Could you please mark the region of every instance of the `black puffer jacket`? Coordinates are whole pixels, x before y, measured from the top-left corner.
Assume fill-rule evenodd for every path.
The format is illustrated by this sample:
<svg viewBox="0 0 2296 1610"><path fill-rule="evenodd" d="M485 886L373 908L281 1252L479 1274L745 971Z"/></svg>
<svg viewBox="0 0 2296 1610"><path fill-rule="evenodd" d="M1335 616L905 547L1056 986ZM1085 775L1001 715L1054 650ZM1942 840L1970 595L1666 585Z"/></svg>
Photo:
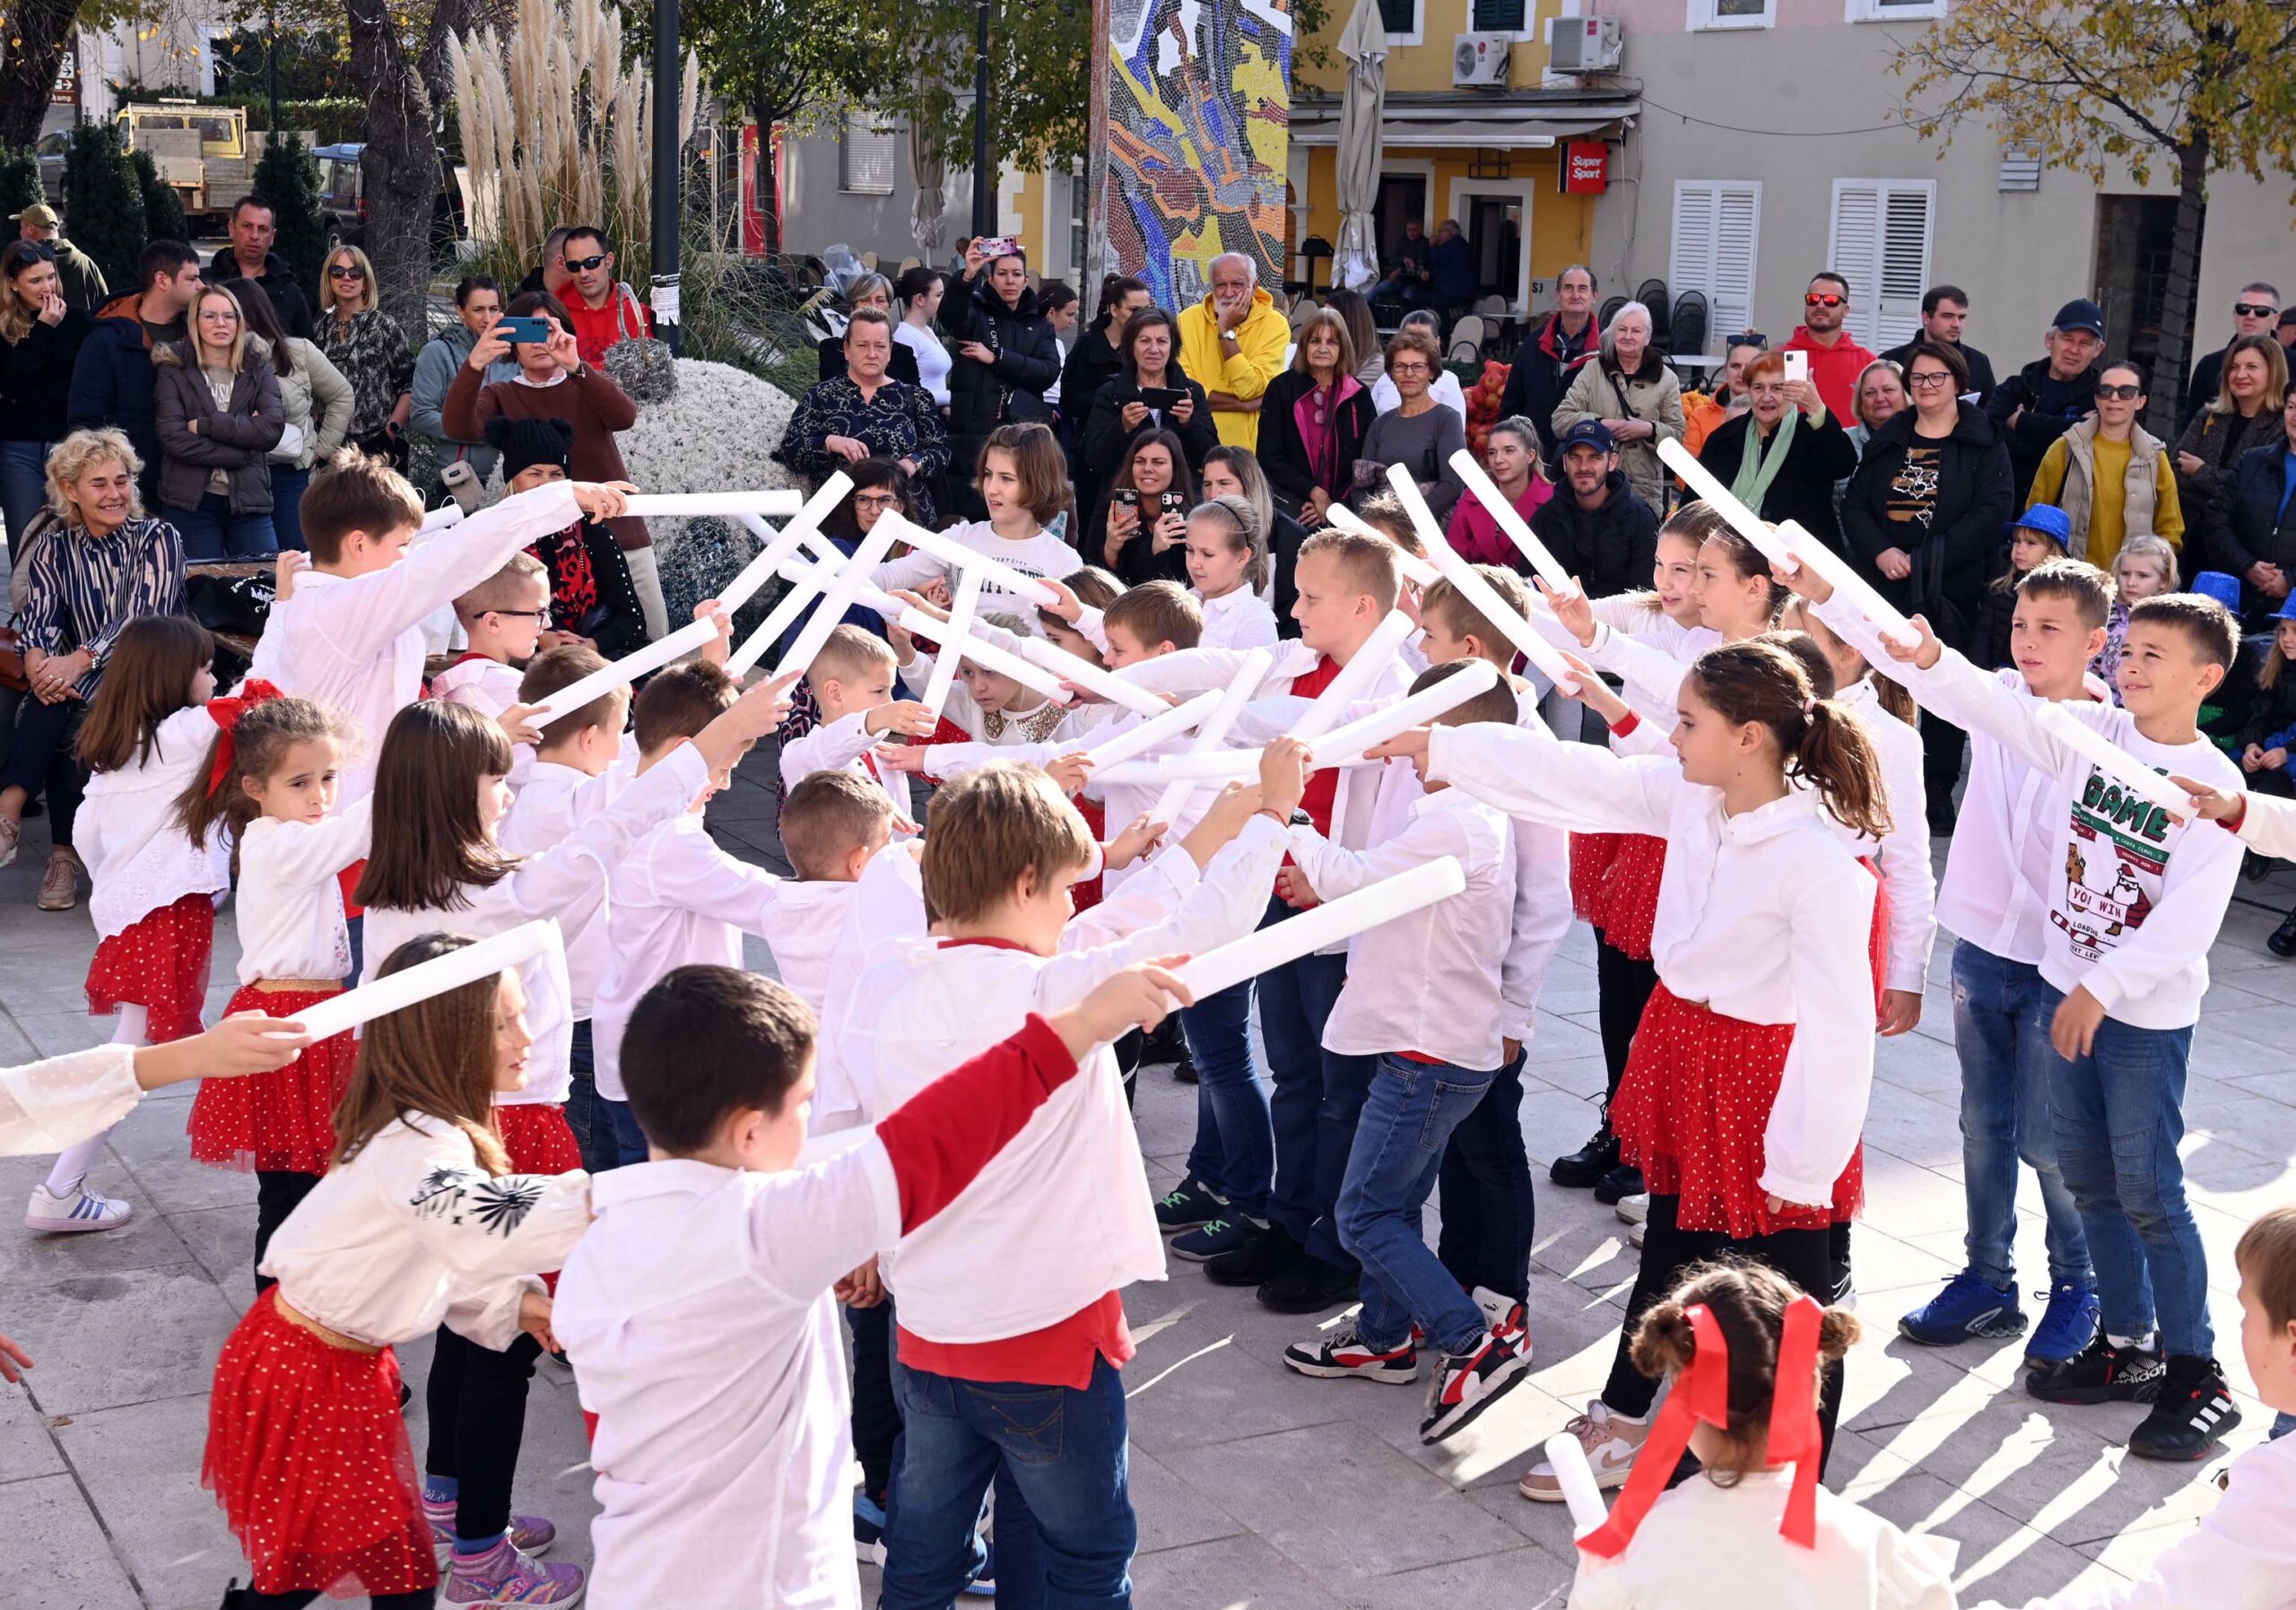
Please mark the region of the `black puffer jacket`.
<svg viewBox="0 0 2296 1610"><path fill-rule="evenodd" d="M2013 513L2009 457L1990 419L1974 405L1961 404L1954 430L1942 443L1935 499L1926 528L1889 518L1892 485L1906 465L1918 414L1904 408L1875 431L1846 489L1841 518L1849 556L1885 598L1900 608L1926 613L1939 634L1958 648L1984 649L1986 587L2000 564L2005 544L2003 527ZM1877 556L1893 547L1913 558L1914 573L1907 581L1886 579L1876 567ZM1941 620L1940 598L1961 618Z"/></svg>
<svg viewBox="0 0 2296 1610"><path fill-rule="evenodd" d="M1607 596L1652 585L1658 521L1654 512L1633 491L1622 469L1609 474L1605 501L1594 510L1580 508L1566 484L1531 516L1530 527L1569 573L1578 579L1589 597Z"/></svg>
<svg viewBox="0 0 2296 1610"><path fill-rule="evenodd" d="M952 480L970 480L983 441L1001 424L1015 422L1053 423L1054 414L1043 394L1061 377L1061 356L1054 331L1042 313L1034 290L1024 287L1016 303L1008 307L992 289L985 271L977 282L952 284L939 318L952 361L950 380L949 431L952 454L949 473ZM995 354L993 362L980 362L957 350L966 342L978 342Z"/></svg>
<svg viewBox="0 0 2296 1610"><path fill-rule="evenodd" d="M2206 510L2204 552L2208 566L2235 575L2241 579L2241 613L2246 628L2252 631L2273 631L2272 616L2282 602L2251 585L2246 573L2260 561L2274 565L2286 576L2296 578L2296 498L2283 501L2286 439L2248 451L2221 480Z"/></svg>
<svg viewBox="0 0 2296 1610"><path fill-rule="evenodd" d="M1164 429L1178 437L1190 471L1200 474L1205 456L1219 444L1211 408L1204 387L1188 377L1175 360L1165 370L1165 389L1185 389L1194 400L1190 419L1183 424L1171 413L1152 411L1137 427L1126 429L1122 415L1126 404L1143 401L1136 371L1122 366L1091 400L1074 458L1078 470L1089 475L1095 487L1103 486L1116 474L1131 439L1147 430Z"/></svg>

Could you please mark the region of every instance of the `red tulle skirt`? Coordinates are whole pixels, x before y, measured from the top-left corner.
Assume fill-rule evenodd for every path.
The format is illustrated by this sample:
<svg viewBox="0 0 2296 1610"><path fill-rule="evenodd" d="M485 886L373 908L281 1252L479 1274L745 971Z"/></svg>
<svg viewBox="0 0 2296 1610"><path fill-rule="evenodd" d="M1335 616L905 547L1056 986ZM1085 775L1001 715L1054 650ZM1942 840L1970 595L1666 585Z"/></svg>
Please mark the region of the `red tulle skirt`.
<svg viewBox="0 0 2296 1610"><path fill-rule="evenodd" d="M497 1104L493 1109L494 1120L513 1171L524 1174L552 1175L582 1170L578 1144L559 1103ZM541 1274L546 1287L554 1297L557 1272Z"/></svg>
<svg viewBox="0 0 2296 1610"><path fill-rule="evenodd" d="M212 1490L254 1568L252 1586L258 1593L334 1592L343 1597L411 1593L437 1585L439 1574L413 1455L398 1401L400 1373L390 1349L374 1353L337 1346L281 1316L275 1287L259 1296L221 1349L214 1377L202 1484Z"/></svg>
<svg viewBox="0 0 2296 1610"><path fill-rule="evenodd" d="M1081 794L1073 797L1072 802L1084 820L1096 842L1105 844L1109 838L1104 805L1100 801L1089 799ZM1074 912L1080 913L1097 906L1103 897L1104 875L1074 884L1071 892ZM1130 822L1120 824L1128 828Z"/></svg>
<svg viewBox="0 0 2296 1610"><path fill-rule="evenodd" d="M1570 853L1569 883L1574 916L1601 930L1605 881L1622 835L1608 833L1584 833L1573 831L1569 835Z"/></svg>
<svg viewBox="0 0 2296 1610"><path fill-rule="evenodd" d="M207 893L190 893L99 943L85 981L90 1012L96 1016L112 1015L125 1004L147 1009L147 1042L158 1045L199 1033L210 976L214 920L214 899Z"/></svg>
<svg viewBox="0 0 2296 1610"><path fill-rule="evenodd" d="M324 1175L335 1145L334 1112L348 1084L356 1057L356 1037L348 1031L311 1045L286 1067L247 1076L202 1080L187 1122L193 1159L211 1165L244 1171L286 1171ZM340 990L267 990L248 986L234 993L226 1014L252 1010L286 1020Z"/></svg>
<svg viewBox="0 0 2296 1610"><path fill-rule="evenodd" d="M1603 938L1610 946L1639 960L1650 960L1653 928L1665 861L1665 840L1648 835L1620 835L1605 875L1596 908Z"/></svg>

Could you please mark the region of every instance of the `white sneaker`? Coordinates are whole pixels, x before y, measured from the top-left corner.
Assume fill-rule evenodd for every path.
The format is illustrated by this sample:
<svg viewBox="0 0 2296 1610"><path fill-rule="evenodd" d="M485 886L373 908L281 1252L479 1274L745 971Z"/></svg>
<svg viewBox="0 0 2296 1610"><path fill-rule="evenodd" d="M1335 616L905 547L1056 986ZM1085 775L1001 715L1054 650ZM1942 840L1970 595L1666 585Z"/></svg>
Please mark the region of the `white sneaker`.
<svg viewBox="0 0 2296 1610"><path fill-rule="evenodd" d="M1615 1205L1615 1211L1620 1219L1632 1224L1640 1224L1647 1222L1649 1211L1649 1195L1646 1192L1622 1197Z"/></svg>
<svg viewBox="0 0 2296 1610"><path fill-rule="evenodd" d="M30 1231L52 1233L70 1233L109 1230L127 1223L135 1210L129 1202L106 1197L88 1190L84 1183L68 1197L52 1196L43 1184L34 1187L23 1221Z"/></svg>
<svg viewBox="0 0 2296 1610"><path fill-rule="evenodd" d="M1599 1399L1590 1402L1586 1414L1571 1418L1563 1432L1576 1438L1584 1448L1599 1489L1613 1489L1624 1485L1649 1431L1649 1420L1633 1420L1613 1413ZM1564 1495L1552 1464L1544 1460L1531 1466L1518 1482L1518 1493L1527 1500L1543 1502L1561 1502Z"/></svg>
<svg viewBox="0 0 2296 1610"><path fill-rule="evenodd" d="M1627 1239L1632 1248L1640 1249L1645 1245L1647 1228L1647 1223L1638 1222L1631 1225L1627 1233Z"/></svg>

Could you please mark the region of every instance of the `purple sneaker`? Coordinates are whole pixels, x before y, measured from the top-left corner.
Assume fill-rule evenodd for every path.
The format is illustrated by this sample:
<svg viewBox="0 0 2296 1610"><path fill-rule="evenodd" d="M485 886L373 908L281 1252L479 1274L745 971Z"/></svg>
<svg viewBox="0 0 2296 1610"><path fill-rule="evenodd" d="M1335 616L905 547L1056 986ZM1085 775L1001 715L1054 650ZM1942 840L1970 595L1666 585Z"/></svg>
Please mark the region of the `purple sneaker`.
<svg viewBox="0 0 2296 1610"><path fill-rule="evenodd" d="M580 1603L587 1587L583 1569L569 1562L544 1562L519 1551L507 1540L483 1555L455 1555L438 1602L450 1610L515 1610L533 1606L570 1606Z"/></svg>
<svg viewBox="0 0 2296 1610"><path fill-rule="evenodd" d="M555 1525L545 1518L512 1515L509 1520L509 1541L522 1553L539 1555L547 1553L555 1541ZM424 1516L429 1523L439 1565L442 1571L448 1565L454 1542L457 1509L452 1500L442 1504L423 1499Z"/></svg>

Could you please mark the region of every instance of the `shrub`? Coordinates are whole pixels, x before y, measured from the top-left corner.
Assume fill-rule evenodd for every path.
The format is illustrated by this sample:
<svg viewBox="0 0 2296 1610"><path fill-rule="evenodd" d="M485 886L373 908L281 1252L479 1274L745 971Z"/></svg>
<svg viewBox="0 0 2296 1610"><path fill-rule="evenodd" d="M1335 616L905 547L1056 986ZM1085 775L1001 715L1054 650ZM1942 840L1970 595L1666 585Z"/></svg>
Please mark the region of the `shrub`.
<svg viewBox="0 0 2296 1610"><path fill-rule="evenodd" d="M129 153L129 161L134 170L143 199L147 239L170 239L188 241L190 237L185 211L178 193L162 180L149 152L139 149Z"/></svg>
<svg viewBox="0 0 2296 1610"><path fill-rule="evenodd" d="M253 173L251 191L273 206L276 235L274 246L317 307L321 285L321 271L327 246L327 234L320 203L319 178L317 160L298 136L291 135L265 150Z"/></svg>
<svg viewBox="0 0 2296 1610"><path fill-rule="evenodd" d="M0 218L10 217L44 199L36 153L28 149L19 149L0 153Z"/></svg>
<svg viewBox="0 0 2296 1610"><path fill-rule="evenodd" d="M132 286L137 283L136 263L146 239L143 189L114 129L108 124L87 122L75 126L67 152L64 179L65 212L70 239L95 262L109 284Z"/></svg>

